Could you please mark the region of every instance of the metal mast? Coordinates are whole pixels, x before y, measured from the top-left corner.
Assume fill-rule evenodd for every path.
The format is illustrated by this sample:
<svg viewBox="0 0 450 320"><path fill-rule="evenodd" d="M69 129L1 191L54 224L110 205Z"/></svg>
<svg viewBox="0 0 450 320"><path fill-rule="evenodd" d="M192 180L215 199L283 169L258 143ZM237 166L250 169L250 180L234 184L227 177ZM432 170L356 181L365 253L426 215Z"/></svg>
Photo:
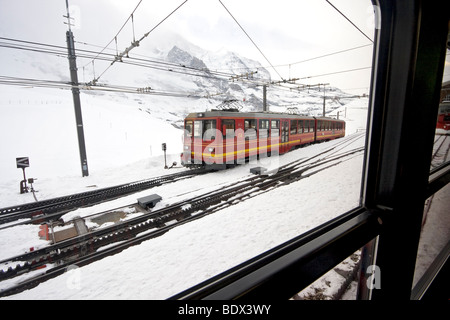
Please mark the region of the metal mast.
<svg viewBox="0 0 450 320"><path fill-rule="evenodd" d="M67 16L65 16L68 20L67 24L69 29L66 33L66 37L68 50L68 56L70 71L73 97L75 114L79 148L80 158L81 163L82 175L84 177L89 175L87 159L83 126L81 106L78 84L77 68L73 33L72 33L71 29L71 18L69 14L69 9L68 0L66 0Z"/></svg>

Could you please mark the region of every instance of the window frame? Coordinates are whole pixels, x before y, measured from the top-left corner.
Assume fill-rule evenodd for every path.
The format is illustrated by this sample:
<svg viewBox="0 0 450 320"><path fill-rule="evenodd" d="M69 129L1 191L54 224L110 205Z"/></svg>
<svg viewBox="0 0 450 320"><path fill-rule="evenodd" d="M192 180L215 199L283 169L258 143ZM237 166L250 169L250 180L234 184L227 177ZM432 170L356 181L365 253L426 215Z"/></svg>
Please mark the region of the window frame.
<svg viewBox="0 0 450 320"><path fill-rule="evenodd" d="M296 135L298 132L298 128L299 124L298 126L299 121L303 121L301 120L290 120L290 135Z"/></svg>
<svg viewBox="0 0 450 320"><path fill-rule="evenodd" d="M222 134L224 138L234 138L235 136L235 127L236 129L235 123L235 119L223 119L222 118L221 123ZM231 125L232 125L232 129L227 127ZM225 131L223 130L224 126L226 126L225 129Z"/></svg>
<svg viewBox="0 0 450 320"><path fill-rule="evenodd" d="M381 270L383 284L381 289L365 289L363 284L358 292L358 299L387 300L405 300L423 298L429 288L440 284L433 281L441 270L448 270L449 252L439 255L433 264L433 270L429 270L420 281L421 287L412 288L413 279L425 200L450 182L450 166L445 166L432 173L431 179L429 174L446 49L448 30L448 11L431 2L415 0L405 1L372 0L377 15L376 23L382 23L375 31L374 51L364 167L360 206L304 234L300 235L229 270L172 297L174 299L275 299L290 298L354 252L373 240L376 244L371 251L362 255L363 263L376 264ZM410 136L418 126L422 128L421 135ZM361 279L367 276L362 268Z"/></svg>
<svg viewBox="0 0 450 320"><path fill-rule="evenodd" d="M185 123L184 127L185 131L185 137L190 138L192 138L193 134L194 126L194 121L192 120L186 120Z"/></svg>
<svg viewBox="0 0 450 320"><path fill-rule="evenodd" d="M270 137L280 137L281 133L280 122L280 120L272 120L274 119L270 120ZM275 127L273 126L275 123Z"/></svg>

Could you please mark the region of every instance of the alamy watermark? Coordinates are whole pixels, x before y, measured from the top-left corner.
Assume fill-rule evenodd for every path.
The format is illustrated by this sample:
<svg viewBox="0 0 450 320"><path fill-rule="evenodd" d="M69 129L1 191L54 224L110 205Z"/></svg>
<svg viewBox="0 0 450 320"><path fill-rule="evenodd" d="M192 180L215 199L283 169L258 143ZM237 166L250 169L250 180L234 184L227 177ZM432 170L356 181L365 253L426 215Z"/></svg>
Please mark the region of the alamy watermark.
<svg viewBox="0 0 450 320"><path fill-rule="evenodd" d="M81 271L79 267L75 265L71 265L67 267L66 272L67 274L66 285L69 290L81 290L82 275Z"/></svg>
<svg viewBox="0 0 450 320"><path fill-rule="evenodd" d="M377 30L381 28L381 11L379 6L375 5L369 5L366 10L368 14L368 18L366 20L366 26L371 29L377 29Z"/></svg>
<svg viewBox="0 0 450 320"><path fill-rule="evenodd" d="M375 265L371 265L367 267L366 273L367 275L371 275L367 278L366 283L368 289L381 289L381 271L379 266Z"/></svg>
<svg viewBox="0 0 450 320"><path fill-rule="evenodd" d="M269 135L262 137L261 135L256 139L258 132L254 129L249 129L244 132L244 129L228 130L224 136L219 129L206 129L202 136L197 136L192 137L191 131L185 129L183 137L184 141L184 160L200 165L204 163L208 165L237 164L244 164L247 162L253 165L260 165L265 167L272 172L278 170L280 149L283 144L279 135L269 136ZM206 146L205 141L211 141Z"/></svg>

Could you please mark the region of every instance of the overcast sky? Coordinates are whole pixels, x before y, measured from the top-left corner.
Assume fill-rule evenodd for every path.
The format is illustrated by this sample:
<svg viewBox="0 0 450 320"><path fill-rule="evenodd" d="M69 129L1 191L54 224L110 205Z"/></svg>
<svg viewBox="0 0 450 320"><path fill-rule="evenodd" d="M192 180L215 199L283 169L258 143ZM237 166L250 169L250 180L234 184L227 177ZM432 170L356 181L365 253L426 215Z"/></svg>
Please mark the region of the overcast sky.
<svg viewBox="0 0 450 320"><path fill-rule="evenodd" d="M370 41L354 27L324 0L221 0L265 55L267 61L244 33L218 0L188 0L185 4L147 37L139 48L133 49L133 53L147 55L146 47L169 41L172 34L177 34L198 46L211 51L222 50L234 51L245 57L257 60L268 68L269 62L276 67L276 71L270 70L274 80L279 79L279 74L284 78L303 78L299 83L329 83L353 93L368 92L367 89L353 90L355 88L369 88L370 69L327 76L305 78L345 70L370 67L373 49ZM66 0L0 0L0 36L5 37L65 46L65 33L67 29L63 16L66 12ZM76 41L105 46L115 35L137 5L140 0L68 0L76 24L73 30ZM141 37L181 4L185 0L143 0L134 15L135 38ZM370 0L330 0L367 35L373 40L373 10ZM119 49L123 50L130 45L133 36L130 22L119 35L118 40ZM360 46L366 47L345 53L301 63L298 62L334 52Z"/></svg>

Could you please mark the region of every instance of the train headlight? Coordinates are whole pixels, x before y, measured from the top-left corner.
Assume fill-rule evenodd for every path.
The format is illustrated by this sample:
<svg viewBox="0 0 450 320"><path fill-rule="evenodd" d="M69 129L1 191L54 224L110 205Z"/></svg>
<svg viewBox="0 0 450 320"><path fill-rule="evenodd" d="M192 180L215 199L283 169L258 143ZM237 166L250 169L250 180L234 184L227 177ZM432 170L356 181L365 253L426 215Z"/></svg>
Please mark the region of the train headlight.
<svg viewBox="0 0 450 320"><path fill-rule="evenodd" d="M189 150L189 146L187 145L185 145L184 148L184 150Z"/></svg>
<svg viewBox="0 0 450 320"><path fill-rule="evenodd" d="M209 147L208 150L210 153L214 152L215 149L213 147Z"/></svg>

